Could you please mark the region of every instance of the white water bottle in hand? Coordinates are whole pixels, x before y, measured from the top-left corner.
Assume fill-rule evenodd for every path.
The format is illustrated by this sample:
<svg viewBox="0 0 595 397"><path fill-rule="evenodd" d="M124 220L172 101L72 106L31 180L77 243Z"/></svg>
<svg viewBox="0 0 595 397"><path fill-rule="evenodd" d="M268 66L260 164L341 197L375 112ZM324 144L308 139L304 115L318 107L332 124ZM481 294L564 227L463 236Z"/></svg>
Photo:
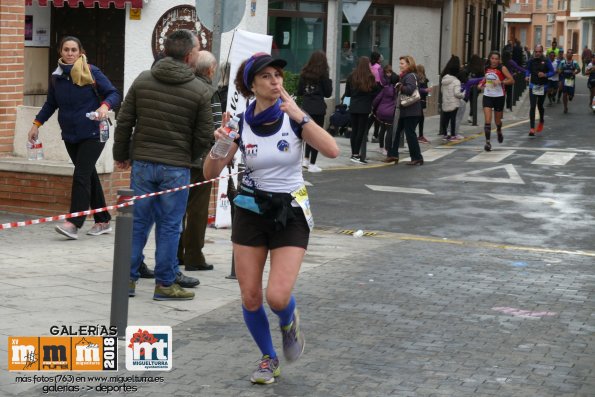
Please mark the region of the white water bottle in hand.
<svg viewBox="0 0 595 397"><path fill-rule="evenodd" d="M239 128L239 123L240 119L236 116L233 116L227 123L224 129L225 129L227 134L218 139L215 144L212 148L210 153L210 157L214 159L218 159L225 158L228 154L231 148L231 146L237 136Z"/></svg>

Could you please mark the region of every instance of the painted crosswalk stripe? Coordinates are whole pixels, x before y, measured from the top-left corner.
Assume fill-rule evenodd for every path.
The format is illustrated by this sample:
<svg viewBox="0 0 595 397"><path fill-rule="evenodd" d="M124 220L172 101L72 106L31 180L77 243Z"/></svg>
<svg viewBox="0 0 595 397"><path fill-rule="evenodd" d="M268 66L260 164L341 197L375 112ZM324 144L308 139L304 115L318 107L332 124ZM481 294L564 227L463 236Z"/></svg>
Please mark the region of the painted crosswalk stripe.
<svg viewBox="0 0 595 397"><path fill-rule="evenodd" d="M510 201L521 204L533 205L538 204L544 204L553 205L560 204L559 201L552 198L545 197L531 196L506 195L495 194L489 194L487 195L498 200L506 201Z"/></svg>
<svg viewBox="0 0 595 397"><path fill-rule="evenodd" d="M531 163L538 165L565 165L576 156L577 153L566 153L556 152L550 151L552 152L547 152L542 155Z"/></svg>
<svg viewBox="0 0 595 397"><path fill-rule="evenodd" d="M489 152L483 152L465 161L468 162L473 162L494 163L501 161L515 152L515 150L496 150Z"/></svg>
<svg viewBox="0 0 595 397"><path fill-rule="evenodd" d="M430 162L434 161L451 154L455 152L457 150L455 149L430 149L423 152L424 163L425 162ZM402 160L404 161L408 160L406 159Z"/></svg>
<svg viewBox="0 0 595 397"><path fill-rule="evenodd" d="M391 186L369 185L364 185L368 188L374 191L390 192L397 193L421 194L430 195L434 194L425 189L410 188L404 187Z"/></svg>

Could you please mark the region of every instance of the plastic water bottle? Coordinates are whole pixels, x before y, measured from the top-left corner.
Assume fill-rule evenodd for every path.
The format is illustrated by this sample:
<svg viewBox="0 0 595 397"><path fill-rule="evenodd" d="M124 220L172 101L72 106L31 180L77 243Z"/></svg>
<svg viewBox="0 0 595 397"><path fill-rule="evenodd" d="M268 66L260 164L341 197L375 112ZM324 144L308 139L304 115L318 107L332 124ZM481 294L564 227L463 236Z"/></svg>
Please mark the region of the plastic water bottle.
<svg viewBox="0 0 595 397"><path fill-rule="evenodd" d="M105 118L100 120L99 124L99 128L100 142L106 142L109 138L109 123L107 118ZM99 115L98 112L88 112L85 116L91 120L95 120L99 119Z"/></svg>
<svg viewBox="0 0 595 397"><path fill-rule="evenodd" d="M26 145L27 151L27 156L28 160L37 160L37 152L35 148L35 144L31 143L32 142L27 141Z"/></svg>
<svg viewBox="0 0 595 397"><path fill-rule="evenodd" d="M34 147L35 147L36 155L36 159L39 160L44 160L44 155L42 142L38 139L39 140L36 140Z"/></svg>
<svg viewBox="0 0 595 397"><path fill-rule="evenodd" d="M225 158L228 154L231 148L231 145L236 137L239 129L239 122L240 120L237 116L233 116L228 122L225 127L227 134L216 141L215 145L212 148L210 154L211 158L218 159Z"/></svg>
<svg viewBox="0 0 595 397"><path fill-rule="evenodd" d="M26 145L27 149L27 156L28 160L43 160L44 158L43 147L42 142L38 139L33 143L27 141Z"/></svg>

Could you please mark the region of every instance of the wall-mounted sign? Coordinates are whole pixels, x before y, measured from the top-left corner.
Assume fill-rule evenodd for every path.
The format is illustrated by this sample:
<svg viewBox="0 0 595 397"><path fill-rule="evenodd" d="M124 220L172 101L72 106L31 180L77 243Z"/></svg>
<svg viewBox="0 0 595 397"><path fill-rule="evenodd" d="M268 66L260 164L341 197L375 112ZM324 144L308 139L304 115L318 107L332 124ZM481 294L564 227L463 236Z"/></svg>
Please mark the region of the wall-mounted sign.
<svg viewBox="0 0 595 397"><path fill-rule="evenodd" d="M141 8L130 8L129 15L129 19L132 20L141 20Z"/></svg>
<svg viewBox="0 0 595 397"><path fill-rule="evenodd" d="M50 47L50 27L51 7L26 7L25 23L24 42L25 46L30 47Z"/></svg>
<svg viewBox="0 0 595 397"><path fill-rule="evenodd" d="M202 25L197 16L195 7L190 5L183 5L172 8L163 14L156 24L152 37L152 51L155 58L164 48L165 40L169 34L180 29L187 29L196 33L200 41L201 49L211 50L212 32L207 29Z"/></svg>

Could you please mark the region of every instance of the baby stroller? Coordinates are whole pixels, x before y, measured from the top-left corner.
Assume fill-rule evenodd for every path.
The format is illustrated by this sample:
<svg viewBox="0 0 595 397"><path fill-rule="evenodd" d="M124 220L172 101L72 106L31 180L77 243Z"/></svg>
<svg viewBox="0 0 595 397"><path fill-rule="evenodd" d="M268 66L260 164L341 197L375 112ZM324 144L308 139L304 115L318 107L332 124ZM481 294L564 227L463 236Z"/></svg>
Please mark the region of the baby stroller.
<svg viewBox="0 0 595 397"><path fill-rule="evenodd" d="M333 136L340 135L344 135L347 139L350 134L348 130L350 123L350 115L348 111L348 104L343 103L336 106L334 111L330 118L330 122L328 132Z"/></svg>

